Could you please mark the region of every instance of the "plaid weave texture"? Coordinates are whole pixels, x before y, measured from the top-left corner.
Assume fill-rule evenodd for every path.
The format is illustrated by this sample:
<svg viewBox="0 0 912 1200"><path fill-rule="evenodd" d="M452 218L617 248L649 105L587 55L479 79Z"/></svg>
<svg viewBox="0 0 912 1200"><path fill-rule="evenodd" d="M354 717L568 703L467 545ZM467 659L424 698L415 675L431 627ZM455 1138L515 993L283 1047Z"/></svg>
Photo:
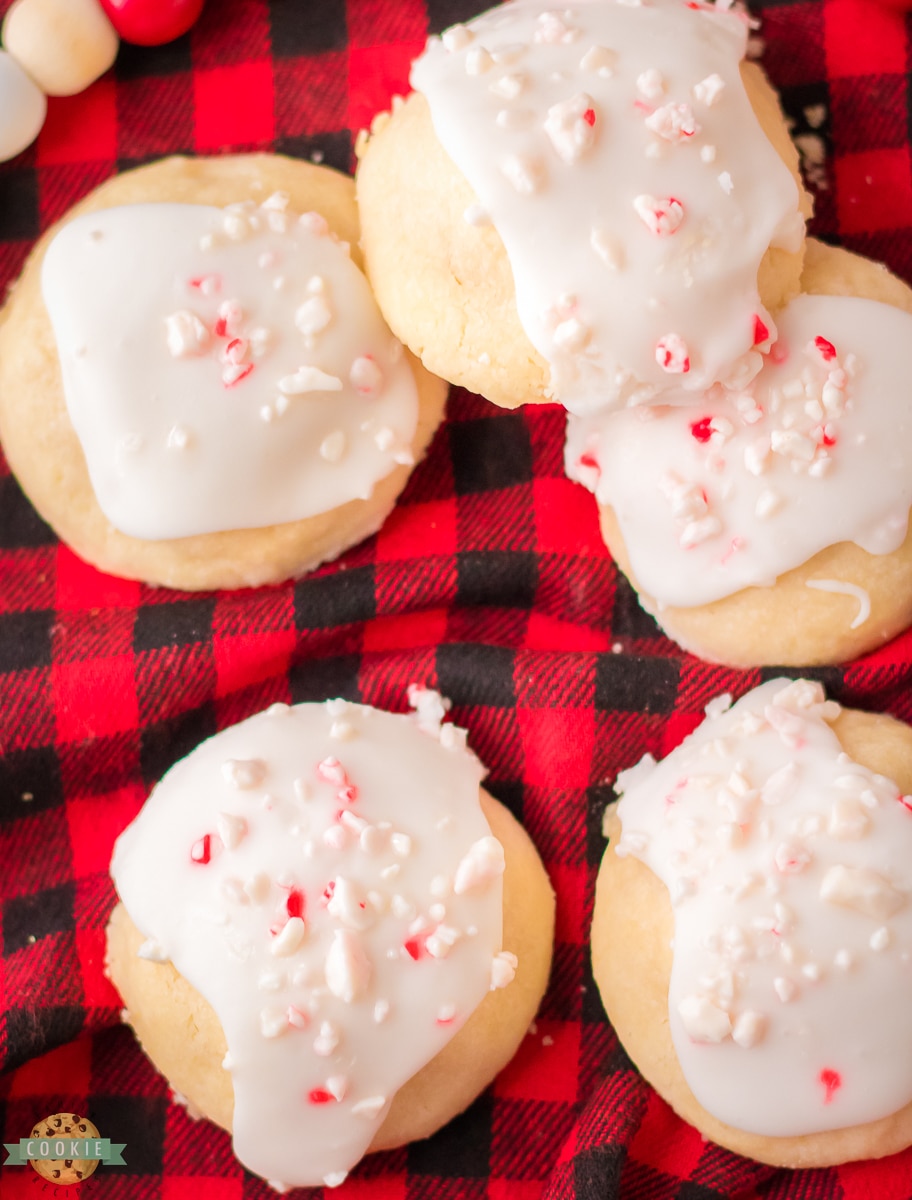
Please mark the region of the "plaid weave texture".
<svg viewBox="0 0 912 1200"><path fill-rule="evenodd" d="M727 689L739 695L772 673L722 670L687 656L658 632L601 545L592 498L562 476L562 415L550 406L509 413L455 390L443 427L382 532L302 582L250 591L191 596L109 578L80 562L40 521L0 459L0 1141L19 1141L42 1116L59 1111L86 1112L106 1138L127 1144L125 1166L102 1167L81 1187L55 1193L104 1200L263 1200L276 1194L235 1163L226 1135L177 1107L119 1019L119 1000L102 974L104 927L114 899L106 870L113 842L164 770L204 738L273 702L348 698L402 711L412 680L441 689L490 772L490 789L526 824L542 855L559 898L554 972L542 1011L513 1063L467 1113L427 1142L367 1159L334 1194L340 1200L536 1200L823 1198L898 1200L912 1195L912 1154L824 1171L788 1172L757 1166L701 1141L639 1078L604 1018L588 965L587 940L595 875L604 848L600 820L617 772L649 751L662 756L699 722L706 701ZM408 64L430 33L481 10L484 0L211 0L192 33L167 47L122 47L115 68L80 96L50 102L48 121L36 145L0 169L0 288L13 282L37 234L81 196L115 172L164 154L276 150L351 170L353 137L407 80ZM910 25L903 14L868 0L770 0L761 8L764 63L812 160L817 207L814 233L880 259L912 281L912 162L910 158ZM814 671L837 700L912 720L912 634L842 669ZM0 1168L1 1200L53 1192L28 1168Z"/></svg>

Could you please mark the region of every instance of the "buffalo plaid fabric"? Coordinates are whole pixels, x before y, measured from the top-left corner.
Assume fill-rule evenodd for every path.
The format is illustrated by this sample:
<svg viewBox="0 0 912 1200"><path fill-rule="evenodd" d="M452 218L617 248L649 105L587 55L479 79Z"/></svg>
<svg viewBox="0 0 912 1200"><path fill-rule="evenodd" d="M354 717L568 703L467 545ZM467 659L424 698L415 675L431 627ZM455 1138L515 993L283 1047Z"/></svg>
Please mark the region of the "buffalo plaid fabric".
<svg viewBox="0 0 912 1200"><path fill-rule="evenodd" d="M401 711L412 680L442 689L490 770L490 789L525 823L542 855L559 898L554 972L540 1015L510 1067L464 1115L426 1142L367 1159L336 1192L340 1200L598 1198L896 1198L912 1194L912 1154L828 1170L791 1173L758 1166L701 1141L640 1079L603 1016L586 951L594 880L604 847L600 820L617 772L648 751L663 756L699 721L705 702L726 689L740 695L770 673L720 670L684 654L655 629L600 543L592 498L562 476L562 415L550 406L508 413L457 390L433 445L381 533L305 580L274 588L190 596L106 577L80 561L44 525L0 462L0 1141L19 1141L42 1116L64 1110L87 1114L106 1138L126 1143L125 1166L102 1166L83 1186L87 1199L250 1200L275 1194L234 1161L226 1135L177 1106L120 1021L119 1001L103 974L104 927L114 899L106 870L113 842L163 772L202 739L273 702L346 697ZM408 65L428 34L479 11L479 0L210 0L199 24L177 43L149 50L123 46L113 70L80 96L53 101L38 143L0 169L0 285L12 284L37 233L113 172L164 154L275 150L351 169L353 136L406 85ZM909 27L902 13L869 0L769 0L759 15L766 61L808 160L817 200L816 234L878 258L912 280L912 164L910 160ZM815 674L838 700L912 720L912 636L862 660ZM0 1167L2 1200L52 1191L28 1167Z"/></svg>

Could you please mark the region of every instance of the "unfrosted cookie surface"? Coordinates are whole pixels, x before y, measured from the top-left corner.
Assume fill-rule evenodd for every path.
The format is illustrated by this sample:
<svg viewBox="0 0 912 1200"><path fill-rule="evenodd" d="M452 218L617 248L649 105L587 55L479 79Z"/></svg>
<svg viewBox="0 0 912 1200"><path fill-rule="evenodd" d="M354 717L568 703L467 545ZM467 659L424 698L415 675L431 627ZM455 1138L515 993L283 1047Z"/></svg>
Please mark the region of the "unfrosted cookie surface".
<svg viewBox="0 0 912 1200"><path fill-rule="evenodd" d="M593 932L594 968L607 1011L636 1063L676 1109L708 1136L732 1149L780 1165L816 1165L893 1152L912 1138L911 1089L902 1062L912 1029L903 994L912 962L908 867L911 829L907 798L912 733L889 718L840 711L815 683L775 680L750 693L726 713L724 701L712 704L708 720L660 765L646 762L618 780L623 799L609 825L611 841L600 875Z"/></svg>

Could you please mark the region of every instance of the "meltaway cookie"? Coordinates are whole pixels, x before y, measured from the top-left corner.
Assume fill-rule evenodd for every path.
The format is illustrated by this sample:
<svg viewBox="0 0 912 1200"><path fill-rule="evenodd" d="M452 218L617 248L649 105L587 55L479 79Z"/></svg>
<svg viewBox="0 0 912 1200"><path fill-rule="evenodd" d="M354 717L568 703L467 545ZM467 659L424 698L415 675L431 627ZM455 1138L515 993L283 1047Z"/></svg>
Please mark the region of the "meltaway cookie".
<svg viewBox="0 0 912 1200"><path fill-rule="evenodd" d="M617 780L622 799L606 825L610 843L597 882L592 933L593 969L608 1016L639 1070L678 1113L717 1143L764 1162L791 1167L825 1165L891 1154L912 1143L912 1007L907 1003L912 959L912 730L892 719L838 708L815 682L778 680L762 685L725 712L730 696L712 703L705 722L659 765L649 758Z"/></svg>
<svg viewBox="0 0 912 1200"><path fill-rule="evenodd" d="M775 328L770 314L798 291L807 201L798 181L796 156L775 97L758 68L742 62L747 40L747 15L682 0L657 0L649 5L600 0L565 11L548 10L539 0L520 0L434 38L411 72L416 94L376 122L362 153L357 179L365 262L380 305L393 330L436 372L508 408L527 401L558 399L574 412L641 401L673 385L697 391L722 378L734 384L750 378Z"/></svg>
<svg viewBox="0 0 912 1200"><path fill-rule="evenodd" d="M153 1062L196 1110L233 1132L235 1152L248 1168L281 1185L338 1184L366 1151L390 1148L430 1134L465 1108L511 1058L531 1022L547 983L554 918L553 894L533 844L507 810L478 788L484 769L466 748L464 731L441 721L446 709L436 693L414 688L415 716L393 715L344 701L274 707L209 739L167 774L115 848L112 872L120 901L108 931L108 965L138 1036Z"/></svg>
<svg viewBox="0 0 912 1200"><path fill-rule="evenodd" d="M737 395L708 391L697 404L626 411L601 418L568 418L567 473L596 492L604 541L639 592L641 602L675 641L702 657L735 665L837 663L876 648L912 622L912 538L906 535L912 494L912 409L905 352L912 337L912 291L876 263L809 241L806 291L777 316L779 335L760 374Z"/></svg>
<svg viewBox="0 0 912 1200"><path fill-rule="evenodd" d="M94 192L40 241L0 319L0 435L11 467L40 514L82 557L112 574L187 589L257 585L300 575L378 529L442 417L446 387L408 356L384 324L355 260L358 231L353 182L329 169L270 155L206 160L170 159L115 178Z"/></svg>

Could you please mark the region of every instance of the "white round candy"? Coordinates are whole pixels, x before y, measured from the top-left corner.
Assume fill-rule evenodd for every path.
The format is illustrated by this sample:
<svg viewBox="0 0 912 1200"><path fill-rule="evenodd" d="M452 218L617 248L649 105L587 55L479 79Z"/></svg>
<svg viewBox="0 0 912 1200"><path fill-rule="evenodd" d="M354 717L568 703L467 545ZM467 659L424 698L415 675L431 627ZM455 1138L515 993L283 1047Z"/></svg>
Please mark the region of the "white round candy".
<svg viewBox="0 0 912 1200"><path fill-rule="evenodd" d="M47 104L46 97L14 59L5 50L0 50L0 161L5 161L19 154L37 137L45 119Z"/></svg>

